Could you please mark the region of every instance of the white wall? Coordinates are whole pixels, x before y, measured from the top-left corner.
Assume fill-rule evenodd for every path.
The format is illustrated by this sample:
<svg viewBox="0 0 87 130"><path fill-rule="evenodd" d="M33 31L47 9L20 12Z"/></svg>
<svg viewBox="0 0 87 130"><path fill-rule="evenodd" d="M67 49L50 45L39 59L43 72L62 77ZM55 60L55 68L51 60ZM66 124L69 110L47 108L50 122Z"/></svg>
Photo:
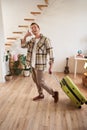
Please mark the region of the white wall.
<svg viewBox="0 0 87 130"><path fill-rule="evenodd" d="M52 44L54 48L54 52L55 60L54 70L60 72L64 71L65 64L66 60L66 56L70 58L69 62L70 72L73 72L74 70L74 61L73 56L78 53L76 52L80 49L85 53L87 54L87 0L49 0L49 7L44 10L43 10L41 15L37 17L35 16L37 22L40 24L42 33L46 35L52 40ZM14 21L12 16L12 20L9 14L13 8L13 4L9 2L7 5L5 0L4 0L5 2L4 9L2 10L6 11L4 13L4 19L5 19L4 23L6 28L5 28L6 30L8 26L6 25L9 25L9 28L13 26L13 30L11 29L13 31L14 31L15 23L15 19ZM24 13L22 9L21 11L20 5L16 10L12 12L14 17L17 18L16 20L20 19L19 20L24 18L24 16L26 13L26 16L28 11L26 8L26 12L24 15ZM84 63L79 61L78 72L82 72L84 71L83 67ZM31 10L35 11L34 8L35 7L33 4L32 0L30 3L33 7ZM28 3L27 5L23 3L23 7L27 7ZM19 16L20 13L20 16L21 17L17 17L17 11ZM22 14L23 12L23 18L21 14ZM7 30L4 31L7 32ZM36 3L39 4L38 2ZM16 7L15 5L14 7ZM10 26L9 24L10 22ZM30 24L29 22L28 24ZM40 2L39 0L38 1ZM9 10L6 10L7 9ZM20 12L19 11L20 9Z"/></svg>
<svg viewBox="0 0 87 130"><path fill-rule="evenodd" d="M4 56L4 51L5 53L4 48L4 38L3 25L2 13L1 6L1 0L0 3L0 82L4 82L5 80L4 76L5 78L5 69Z"/></svg>
<svg viewBox="0 0 87 130"><path fill-rule="evenodd" d="M56 62L55 65L55 69L58 71L62 71L64 70L65 60L66 57L70 57L70 63L69 61L70 71L73 72L74 66L74 61L71 57L75 55L76 54L78 49L80 49L85 53L87 54L87 1L85 0L66 0L62 2L61 1L58 5L58 1L55 1L54 4L49 6L49 8L41 18L40 22L43 30L44 34L46 34L53 40L53 44L55 52L55 58ZM83 63L81 62L80 62L78 67L78 72L82 72L83 71L82 67Z"/></svg>

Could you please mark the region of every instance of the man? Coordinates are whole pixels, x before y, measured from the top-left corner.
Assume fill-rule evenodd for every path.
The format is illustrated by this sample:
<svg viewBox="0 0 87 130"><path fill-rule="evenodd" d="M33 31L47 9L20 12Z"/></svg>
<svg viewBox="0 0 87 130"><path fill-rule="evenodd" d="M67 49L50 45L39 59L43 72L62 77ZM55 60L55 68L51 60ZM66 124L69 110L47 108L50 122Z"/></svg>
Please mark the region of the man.
<svg viewBox="0 0 87 130"><path fill-rule="evenodd" d="M54 61L53 54L53 52L50 41L47 37L43 36L40 32L40 28L38 24L37 23L33 23L30 25L31 31L31 32L28 31L22 40L21 45L22 43L22 47L26 47L28 48L27 52L26 63L27 65L32 67L32 76L33 80L36 84L38 91L39 95L33 98L33 101L40 100L38 99L42 99L44 98L43 89L44 89L50 94L51 94L54 99L54 102L57 103L58 101L58 93L57 91L53 91L53 89L47 86L46 82L45 84L44 73L45 68L46 70L47 64L47 57L49 54L49 74L51 74L52 70L52 66ZM34 36L30 41L26 42L26 38L29 36L32 36L33 33Z"/></svg>

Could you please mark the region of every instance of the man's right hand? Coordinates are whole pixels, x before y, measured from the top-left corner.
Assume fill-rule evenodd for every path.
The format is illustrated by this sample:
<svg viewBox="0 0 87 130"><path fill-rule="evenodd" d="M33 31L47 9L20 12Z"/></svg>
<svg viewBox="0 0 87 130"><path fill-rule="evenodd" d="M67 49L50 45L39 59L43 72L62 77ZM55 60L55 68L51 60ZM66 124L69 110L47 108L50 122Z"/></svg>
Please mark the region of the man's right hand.
<svg viewBox="0 0 87 130"><path fill-rule="evenodd" d="M23 38L21 43L25 43L26 42L26 38L29 36L32 36L31 32L28 31L30 30L28 30L24 37L25 38Z"/></svg>
<svg viewBox="0 0 87 130"><path fill-rule="evenodd" d="M24 37L25 38L29 36L32 36L31 32L28 31L30 30L28 30Z"/></svg>

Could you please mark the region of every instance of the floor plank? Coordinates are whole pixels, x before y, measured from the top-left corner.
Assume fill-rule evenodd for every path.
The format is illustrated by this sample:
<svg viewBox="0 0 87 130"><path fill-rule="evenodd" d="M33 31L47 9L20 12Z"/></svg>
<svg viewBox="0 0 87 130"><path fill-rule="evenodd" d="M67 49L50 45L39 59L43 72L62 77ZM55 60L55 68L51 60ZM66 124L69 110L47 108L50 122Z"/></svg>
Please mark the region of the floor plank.
<svg viewBox="0 0 87 130"><path fill-rule="evenodd" d="M22 75L17 77L12 77L14 78L10 81L5 82L0 84L0 130L87 130L87 105L84 104L81 109L76 108L74 105L67 96L62 90L60 85L53 76L54 75L48 75L46 72L46 77L45 75L46 80L50 87L51 87L55 90L59 91L59 101L56 105L53 101L53 100L52 96L48 94L44 89L44 93L45 97L43 100L34 102L33 100L32 102L32 98L38 94L37 91L36 86L33 82L31 76L29 77L23 77ZM69 74L70 77L73 81L87 98L87 88L82 85L82 75L79 74L78 73L76 78L74 78L73 74ZM62 73L55 73L56 78L60 81L65 75Z"/></svg>

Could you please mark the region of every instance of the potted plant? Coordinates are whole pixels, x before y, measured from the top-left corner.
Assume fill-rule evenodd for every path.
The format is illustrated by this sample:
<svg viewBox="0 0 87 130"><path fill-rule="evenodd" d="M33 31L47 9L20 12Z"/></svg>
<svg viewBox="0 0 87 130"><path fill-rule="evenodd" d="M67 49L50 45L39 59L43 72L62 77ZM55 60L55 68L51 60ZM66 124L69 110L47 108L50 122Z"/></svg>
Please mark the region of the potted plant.
<svg viewBox="0 0 87 130"><path fill-rule="evenodd" d="M20 67L20 61L18 60L16 61L15 61L13 65L14 75L20 75L22 71L22 69Z"/></svg>
<svg viewBox="0 0 87 130"><path fill-rule="evenodd" d="M30 66L29 68L26 64L26 56L23 54L19 56L20 65L23 67L21 67L23 71L23 74L25 77L30 76Z"/></svg>

